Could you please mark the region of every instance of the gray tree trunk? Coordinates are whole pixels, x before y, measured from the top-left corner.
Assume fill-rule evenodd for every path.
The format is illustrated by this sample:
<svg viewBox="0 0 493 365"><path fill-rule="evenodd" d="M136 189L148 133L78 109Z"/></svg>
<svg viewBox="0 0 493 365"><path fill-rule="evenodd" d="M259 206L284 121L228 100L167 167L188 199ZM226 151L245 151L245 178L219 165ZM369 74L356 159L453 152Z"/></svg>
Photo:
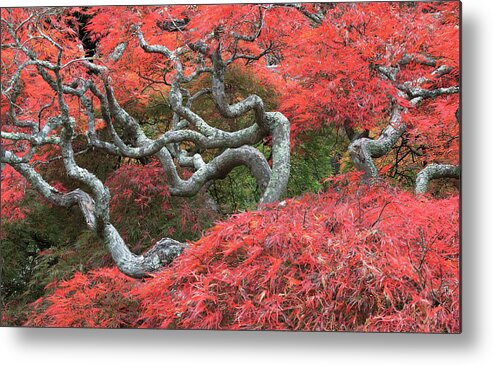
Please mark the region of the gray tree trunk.
<svg viewBox="0 0 493 365"><path fill-rule="evenodd" d="M416 194L420 195L426 193L428 189L428 185L430 180L442 178L460 178L460 166L443 164L431 164L428 165L418 173L416 180L416 185L415 190Z"/></svg>

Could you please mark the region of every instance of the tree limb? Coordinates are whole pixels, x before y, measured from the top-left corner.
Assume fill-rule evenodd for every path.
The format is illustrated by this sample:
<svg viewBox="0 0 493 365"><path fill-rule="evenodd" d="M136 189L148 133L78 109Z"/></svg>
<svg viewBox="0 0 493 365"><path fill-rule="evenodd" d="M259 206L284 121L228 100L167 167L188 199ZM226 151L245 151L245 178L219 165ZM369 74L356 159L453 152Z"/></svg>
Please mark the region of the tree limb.
<svg viewBox="0 0 493 365"><path fill-rule="evenodd" d="M364 179L370 179L378 177L378 170L373 162L373 158L381 157L387 153L397 141L404 132L406 127L401 121L399 106L394 106L390 123L382 132L378 139L374 140L367 138L359 138L350 143L348 149L352 160L357 169L365 172Z"/></svg>
<svg viewBox="0 0 493 365"><path fill-rule="evenodd" d="M416 194L420 195L426 193L428 188L428 184L430 180L442 178L460 178L460 166L444 164L429 164L423 169L418 173L416 180L416 185L415 190Z"/></svg>

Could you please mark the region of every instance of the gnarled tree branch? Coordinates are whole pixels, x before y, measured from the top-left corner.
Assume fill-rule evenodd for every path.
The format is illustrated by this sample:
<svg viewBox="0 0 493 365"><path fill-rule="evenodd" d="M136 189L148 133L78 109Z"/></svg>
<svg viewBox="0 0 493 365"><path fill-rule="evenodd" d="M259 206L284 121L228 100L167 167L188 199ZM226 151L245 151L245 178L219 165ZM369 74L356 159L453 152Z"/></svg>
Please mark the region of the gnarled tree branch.
<svg viewBox="0 0 493 365"><path fill-rule="evenodd" d="M423 169L418 173L416 180L416 185L415 190L416 194L420 195L426 193L428 188L428 184L430 180L444 178L460 178L460 166L447 164L429 164Z"/></svg>
<svg viewBox="0 0 493 365"><path fill-rule="evenodd" d="M377 178L378 174L378 170L373 162L373 158L381 157L388 153L393 146L405 131L406 127L401 121L399 106L395 106L393 109L390 123L382 132L378 139L374 140L367 138L362 138L356 139L349 145L348 149L352 160L357 169L363 171L365 179Z"/></svg>
<svg viewBox="0 0 493 365"><path fill-rule="evenodd" d="M209 46L201 41L185 45L174 50L162 45L150 45L137 25L131 29L143 51L167 59L173 68L171 84L164 80L163 85L170 86L168 98L173 114L172 128L156 138L150 138L139 123L118 101L113 88L110 69L97 58L78 58L66 61L63 57L66 49L37 26L41 13L24 22L34 21L27 31L29 39L40 38L56 51L55 56L47 60L41 59L35 50L20 39L14 24L7 24L9 47L17 49L28 60L19 64L9 79L5 94L10 104L10 118L14 127L32 129L28 134L25 130L2 130L2 137L20 145L28 151L2 151L2 163L7 163L22 174L41 195L54 204L65 207L79 205L87 224L104 242L119 269L131 277L143 277L169 263L187 246L169 238L163 239L142 255L132 253L112 223L110 216L110 193L101 180L90 171L77 164L72 143L77 136L74 117L67 100L78 98L88 121L87 146L109 154L138 159L155 155L160 162L172 196L192 196L214 179L223 179L234 167L248 166L262 193L261 203L268 203L280 199L286 188L290 169L289 165L290 155L289 122L281 113L266 112L261 97L250 95L240 102L230 105L224 88L224 76L227 66L236 59L256 60L270 52L272 44L258 55L236 53L233 58L223 61L220 47L214 52L209 52ZM57 115L46 120L42 119L43 108L38 112L39 123L19 120L15 112L22 109L15 104L21 90L20 86L21 74L34 68L55 95ZM82 184L87 192L80 189L65 193L56 190L35 171L32 159L37 146L45 144L57 145L67 176ZM253 112L253 121L250 126L236 131L225 131L208 124L205 120L192 110L193 102L203 95L211 96L218 110L225 118L237 118ZM203 73L212 73L212 85L192 95L184 86ZM263 25L263 8L259 7L259 18L252 35L232 34L237 42L251 42L259 36ZM272 136L272 170L262 153L252 146ZM96 132L96 115L94 97L111 137L107 140ZM129 49L130 40L119 44L109 56L111 63L119 62ZM90 76L79 75L68 82L69 74L66 70L75 67L86 70ZM207 149L220 149L221 153L208 161L200 154ZM189 179L182 179L177 172L177 165L192 169ZM190 73L184 71L192 58L191 52L196 52L196 68ZM195 145L193 154L183 148L183 143Z"/></svg>

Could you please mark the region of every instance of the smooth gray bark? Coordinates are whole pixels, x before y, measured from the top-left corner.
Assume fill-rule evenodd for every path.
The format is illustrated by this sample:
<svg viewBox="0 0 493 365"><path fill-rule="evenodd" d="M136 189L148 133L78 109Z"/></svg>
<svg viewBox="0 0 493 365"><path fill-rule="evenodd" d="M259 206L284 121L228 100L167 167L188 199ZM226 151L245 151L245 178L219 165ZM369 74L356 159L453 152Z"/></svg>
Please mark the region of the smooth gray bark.
<svg viewBox="0 0 493 365"><path fill-rule="evenodd" d="M378 177L378 170L375 165L373 159L383 156L389 152L393 146L405 131L406 127L401 121L400 112L399 107L394 107L390 123L382 132L378 139L374 140L367 138L359 138L350 143L348 149L353 163L357 169L365 173L364 178L367 179L372 179Z"/></svg>
<svg viewBox="0 0 493 365"><path fill-rule="evenodd" d="M158 241L155 245L142 255L133 254L128 248L126 244L114 226L108 223L103 227L102 236L110 253L115 263L120 271L128 276L135 278L143 278L169 264L188 246L186 244L167 238Z"/></svg>
<svg viewBox="0 0 493 365"><path fill-rule="evenodd" d="M290 125L288 119L281 113L276 112L272 113L267 113L266 116L267 123L272 132L272 173L267 187L260 201L262 203L271 203L279 200L286 190L290 173Z"/></svg>
<svg viewBox="0 0 493 365"><path fill-rule="evenodd" d="M460 178L460 166L447 164L429 164L423 169L418 173L416 180L416 185L415 190L416 194L420 195L426 193L428 189L428 185L430 180L443 178Z"/></svg>

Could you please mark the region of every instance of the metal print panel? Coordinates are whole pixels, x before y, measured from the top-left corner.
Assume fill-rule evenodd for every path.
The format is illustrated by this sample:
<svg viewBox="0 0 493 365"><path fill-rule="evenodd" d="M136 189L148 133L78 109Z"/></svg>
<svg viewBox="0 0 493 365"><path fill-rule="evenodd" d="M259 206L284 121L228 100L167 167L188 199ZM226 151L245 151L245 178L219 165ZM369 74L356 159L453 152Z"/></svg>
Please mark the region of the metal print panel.
<svg viewBox="0 0 493 365"><path fill-rule="evenodd" d="M381 2L1 8L1 108L2 218L1 251L2 326L385 332L460 333L459 227L460 175L460 2Z"/></svg>

